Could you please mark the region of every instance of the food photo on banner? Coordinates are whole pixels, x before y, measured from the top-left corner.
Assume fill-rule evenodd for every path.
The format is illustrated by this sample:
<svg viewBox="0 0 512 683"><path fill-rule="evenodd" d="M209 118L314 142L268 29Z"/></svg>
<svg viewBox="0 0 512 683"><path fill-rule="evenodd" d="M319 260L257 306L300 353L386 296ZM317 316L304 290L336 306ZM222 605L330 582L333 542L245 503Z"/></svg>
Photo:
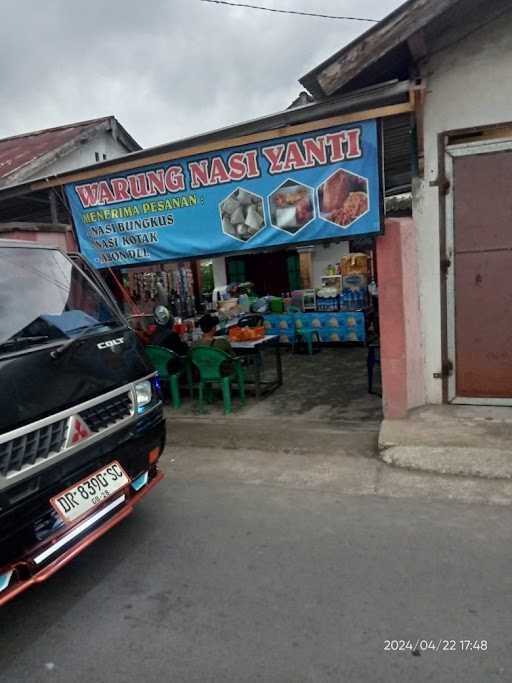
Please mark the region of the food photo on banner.
<svg viewBox="0 0 512 683"><path fill-rule="evenodd" d="M191 156L67 185L65 189L72 213L81 251L97 269L225 254L326 240L379 234L382 225L381 206L380 138L376 120L323 129L299 135L268 139L264 141Z"/></svg>

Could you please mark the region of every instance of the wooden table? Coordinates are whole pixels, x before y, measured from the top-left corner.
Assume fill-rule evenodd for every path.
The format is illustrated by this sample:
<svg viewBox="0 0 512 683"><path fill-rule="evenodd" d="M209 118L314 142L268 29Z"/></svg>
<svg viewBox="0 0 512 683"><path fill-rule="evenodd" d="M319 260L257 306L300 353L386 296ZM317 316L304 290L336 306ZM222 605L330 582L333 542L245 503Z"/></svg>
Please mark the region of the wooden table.
<svg viewBox="0 0 512 683"><path fill-rule="evenodd" d="M281 353L278 335L267 335L260 340L250 341L231 341L231 346L238 355L247 358L254 371L254 385L256 398L260 398L263 393L268 394L274 391L283 384L283 379ZM269 382L262 381L261 374L263 366L263 351L269 349L274 349L276 362L276 378Z"/></svg>

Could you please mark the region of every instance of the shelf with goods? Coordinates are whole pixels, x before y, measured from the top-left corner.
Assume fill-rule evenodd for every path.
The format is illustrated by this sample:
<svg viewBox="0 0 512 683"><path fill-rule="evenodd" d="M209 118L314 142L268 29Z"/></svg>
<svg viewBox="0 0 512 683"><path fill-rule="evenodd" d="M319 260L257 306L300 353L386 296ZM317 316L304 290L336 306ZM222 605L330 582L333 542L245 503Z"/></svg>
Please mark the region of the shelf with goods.
<svg viewBox="0 0 512 683"><path fill-rule="evenodd" d="M176 266L172 273L173 277L173 292L175 292L174 300L171 305L172 306L174 315L183 318L189 318L194 316L196 312L194 294L194 278L192 268L187 264L181 264Z"/></svg>
<svg viewBox="0 0 512 683"><path fill-rule="evenodd" d="M158 304L168 307L173 316L183 318L191 317L195 314L194 281L192 269L188 263L168 263L159 265L125 269L122 274L124 287L128 294L129 301L127 313L132 313L132 307L141 316L149 316Z"/></svg>

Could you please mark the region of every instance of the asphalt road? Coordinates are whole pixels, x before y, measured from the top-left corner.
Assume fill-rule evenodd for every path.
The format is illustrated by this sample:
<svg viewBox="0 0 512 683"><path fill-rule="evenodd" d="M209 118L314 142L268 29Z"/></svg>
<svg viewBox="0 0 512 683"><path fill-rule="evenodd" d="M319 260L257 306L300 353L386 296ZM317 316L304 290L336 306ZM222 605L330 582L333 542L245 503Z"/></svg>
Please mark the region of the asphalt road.
<svg viewBox="0 0 512 683"><path fill-rule="evenodd" d="M7 683L89 683L218 682L319 683L326 681L397 683L415 681L481 683L512 680L512 635L511 508L433 501L351 496L292 484L272 485L252 477L251 482L194 475L194 453L182 454L188 465L169 477L142 504L135 515L107 535L47 583L30 591L0 610L0 681ZM452 641L449 651L385 652L386 640ZM460 640L487 640L487 651L462 651Z"/></svg>

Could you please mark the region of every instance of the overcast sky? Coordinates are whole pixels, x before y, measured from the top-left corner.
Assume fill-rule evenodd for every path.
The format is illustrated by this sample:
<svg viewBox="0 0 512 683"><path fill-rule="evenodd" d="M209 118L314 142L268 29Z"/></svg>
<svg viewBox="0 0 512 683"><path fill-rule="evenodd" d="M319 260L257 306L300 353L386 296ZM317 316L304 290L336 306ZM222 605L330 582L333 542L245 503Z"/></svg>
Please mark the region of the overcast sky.
<svg viewBox="0 0 512 683"><path fill-rule="evenodd" d="M87 4L74 0L2 0L0 20L0 137L113 114L143 147L152 146L281 110L287 107L301 90L298 78L368 28L371 24L286 15L208 4L195 0L88 0ZM246 0L251 3L269 7L368 17L380 19L401 4L401 0Z"/></svg>

